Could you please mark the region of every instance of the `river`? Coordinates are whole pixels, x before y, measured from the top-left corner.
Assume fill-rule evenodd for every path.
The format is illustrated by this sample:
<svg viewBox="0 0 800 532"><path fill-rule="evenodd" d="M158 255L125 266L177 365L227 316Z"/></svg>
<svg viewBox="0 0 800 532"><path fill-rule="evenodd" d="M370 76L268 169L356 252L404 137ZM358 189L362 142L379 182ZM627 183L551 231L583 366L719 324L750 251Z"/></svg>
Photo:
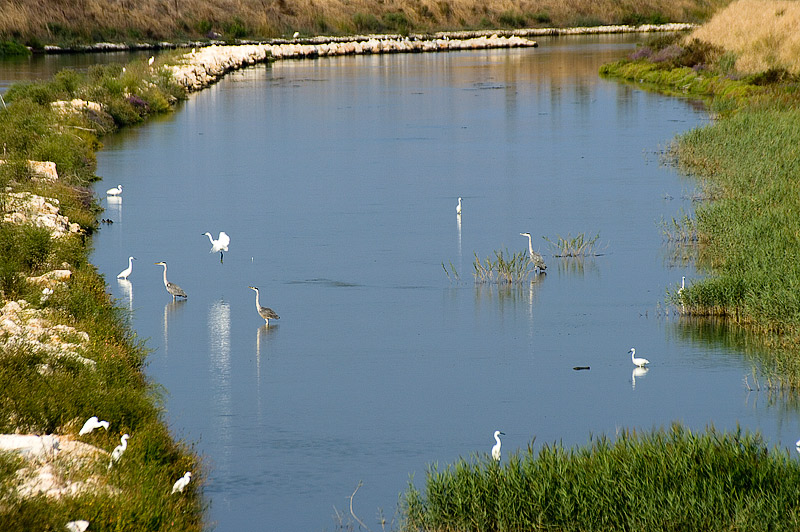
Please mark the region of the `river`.
<svg viewBox="0 0 800 532"><path fill-rule="evenodd" d="M660 154L675 135L710 121L702 104L643 91L597 77L598 66L632 52L641 35L544 38L537 49L329 58L280 62L235 73L180 105L175 113L105 139L98 157L98 194L121 182L122 200L102 199L108 220L95 238L92 259L130 315L134 330L152 351L146 373L165 390L166 419L176 436L194 444L207 461L203 489L210 502L209 523L216 530L333 530L351 525L350 496L355 514L374 531L395 521L398 496L412 479L422 488L427 466L491 450L494 430L503 430L503 454L547 443L584 445L593 434L614 434L622 428L651 429L679 422L693 429L759 430L771 444L789 448L800 434L795 404L763 391L748 391L742 380L752 372L752 361L730 336L683 321L664 306L665 291L700 277L693 264L676 261L658 222L691 211L695 182L661 163ZM482 260L497 250L526 250L528 230L548 264L547 273L519 286L476 285L471 276L475 252ZM544 238L599 233L598 256L579 261L556 258ZM204 232L228 232L232 242L223 259L212 253ZM162 284L161 260L169 263L168 278L188 292L188 300L173 302ZM281 315L267 327L257 314L249 284L261 289L261 302ZM647 373L634 374L629 348L652 361ZM136 257L129 283L115 280L130 254ZM461 279L448 279L441 263L458 270ZM458 196L463 198L463 215L454 213Z"/></svg>

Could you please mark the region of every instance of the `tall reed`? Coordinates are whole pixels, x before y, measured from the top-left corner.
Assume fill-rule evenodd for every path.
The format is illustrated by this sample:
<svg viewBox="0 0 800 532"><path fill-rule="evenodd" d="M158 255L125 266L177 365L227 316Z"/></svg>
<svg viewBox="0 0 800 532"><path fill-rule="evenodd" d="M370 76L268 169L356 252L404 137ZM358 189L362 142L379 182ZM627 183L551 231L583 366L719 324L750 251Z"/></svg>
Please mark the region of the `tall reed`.
<svg viewBox="0 0 800 532"><path fill-rule="evenodd" d="M741 432L721 433L711 428L701 434L674 424L669 430L658 430L647 433L623 432L613 441L603 436L592 439L587 446L568 449L559 444L545 445L535 452L532 444L498 464L484 454L460 460L443 468L433 465L428 469L424 494L411 483L402 499L404 522L402 530L435 532L440 531L552 530L582 532L588 530L706 531L711 530L795 530L800 523L800 463L783 450L769 450L759 435Z"/></svg>

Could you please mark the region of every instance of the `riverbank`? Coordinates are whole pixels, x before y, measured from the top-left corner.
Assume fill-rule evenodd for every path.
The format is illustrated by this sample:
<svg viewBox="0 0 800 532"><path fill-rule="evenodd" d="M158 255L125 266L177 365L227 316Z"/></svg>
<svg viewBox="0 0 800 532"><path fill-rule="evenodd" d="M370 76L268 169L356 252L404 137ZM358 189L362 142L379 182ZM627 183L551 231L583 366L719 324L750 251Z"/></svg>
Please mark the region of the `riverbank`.
<svg viewBox="0 0 800 532"><path fill-rule="evenodd" d="M447 0L408 2L373 0L358 0L354 2L339 0L264 3L259 0L238 0L221 4L212 0L189 0L179 3L165 3L154 0L108 3L93 2L53 4L39 0L23 0L6 5L0 14L0 41L12 40L41 50L46 44L70 47L100 42L119 43L210 41L223 41L228 45L242 40L291 39L296 32L302 37L321 35L396 34L407 36L445 31L480 30L496 31L529 28L562 28L622 25L662 24L668 22L700 23L708 19L714 11L728 4L730 0L680 0L672 2L657 0L590 1L578 0L566 4L557 0L525 0L511 4L498 0Z"/></svg>
<svg viewBox="0 0 800 532"><path fill-rule="evenodd" d="M708 278L690 284L685 290L673 293L673 300L685 315L718 316L758 334L762 345L770 349L771 355L762 361L765 373L794 389L800 388L800 300L795 287L800 286L800 240L800 214L797 203L800 168L795 148L800 143L798 90L800 67L795 56L775 53L797 39L793 29L800 21L800 11L794 3L744 0L731 5L706 26L680 40L643 47L633 58L603 67L603 74L639 83L645 83L656 89L708 98L719 119L709 126L681 135L674 144L671 155L686 172L699 177L710 200L698 204L694 218L674 224L675 240L683 240L685 235L694 235L689 243L696 247L697 264L709 273ZM752 12L772 14L761 21L758 28L749 29ZM772 46L758 48L765 35L770 35Z"/></svg>

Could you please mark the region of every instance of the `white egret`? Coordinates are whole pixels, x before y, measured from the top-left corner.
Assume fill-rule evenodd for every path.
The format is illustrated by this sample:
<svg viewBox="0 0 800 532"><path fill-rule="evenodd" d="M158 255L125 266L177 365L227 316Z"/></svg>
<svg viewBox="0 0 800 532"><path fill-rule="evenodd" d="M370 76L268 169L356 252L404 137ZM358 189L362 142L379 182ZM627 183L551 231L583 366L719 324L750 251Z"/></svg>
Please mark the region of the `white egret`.
<svg viewBox="0 0 800 532"><path fill-rule="evenodd" d="M125 451L127 447L127 440L129 439L129 435L126 433L121 436L121 443L112 451L111 458L108 468L110 469L114 463L118 462L122 455Z"/></svg>
<svg viewBox="0 0 800 532"><path fill-rule="evenodd" d="M682 276L681 287L678 291L679 296L681 294L682 294L685 288L685 276Z"/></svg>
<svg viewBox="0 0 800 532"><path fill-rule="evenodd" d="M83 520L77 520L75 521L71 521L66 523L66 529L70 532L85 532L90 524L89 521Z"/></svg>
<svg viewBox="0 0 800 532"><path fill-rule="evenodd" d="M267 327L270 319L280 319L278 315L270 308L261 306L259 300L259 290L257 287L249 286L250 289L254 290L256 294L255 299L255 305L258 313L266 322Z"/></svg>
<svg viewBox="0 0 800 532"><path fill-rule="evenodd" d="M297 39L300 35L300 33L299 31L295 31L293 34L293 39Z"/></svg>
<svg viewBox="0 0 800 532"><path fill-rule="evenodd" d="M173 494L177 492L183 492L184 488L187 486L191 479L191 472L185 472L184 476L177 480L174 484L171 493Z"/></svg>
<svg viewBox="0 0 800 532"><path fill-rule="evenodd" d="M496 444L492 447L491 452L492 458L496 461L500 461L501 457L501 441L499 437L501 435L506 435L502 432L497 429L494 433L494 439L496 440Z"/></svg>
<svg viewBox="0 0 800 532"><path fill-rule="evenodd" d="M122 192L123 186L120 184L116 187L111 188L106 191L107 196L118 196L122 194Z"/></svg>
<svg viewBox="0 0 800 532"><path fill-rule="evenodd" d="M228 251L228 246L230 242L230 238L224 231L220 231L219 235L217 240L214 240L212 236L209 232L205 232L203 235L208 237L212 245L212 247L209 252L210 253L220 252L220 261L223 262L223 251Z"/></svg>
<svg viewBox="0 0 800 532"><path fill-rule="evenodd" d="M85 423L82 428L79 432L79 436L91 433L94 430L101 427L108 431L109 427L109 422L104 420L100 422L97 416L91 416Z"/></svg>
<svg viewBox="0 0 800 532"><path fill-rule="evenodd" d="M151 56L148 60L148 65L151 66L154 62L154 56Z"/></svg>
<svg viewBox="0 0 800 532"><path fill-rule="evenodd" d="M458 203L456 209L456 214L459 215L462 213L462 199L460 196L458 199Z"/></svg>
<svg viewBox="0 0 800 532"><path fill-rule="evenodd" d="M529 246L529 256L534 265L540 272L544 272L546 269L546 265L542 256L542 255L534 251L532 245L532 238L530 232L519 233L522 236L526 236L528 240Z"/></svg>
<svg viewBox="0 0 800 532"><path fill-rule="evenodd" d="M132 260L136 260L134 256L129 256L128 263L129 263L127 268L120 272L117 276L118 279L127 279L130 274L131 274L132 270Z"/></svg>
<svg viewBox="0 0 800 532"><path fill-rule="evenodd" d="M631 348L629 352L631 355L631 359L634 365L641 367L643 367L650 363L651 362L647 359L638 357L635 357L635 348Z"/></svg>
<svg viewBox="0 0 800 532"><path fill-rule="evenodd" d="M167 263L163 261L159 262L153 264L157 265L161 265L164 267L163 276L163 280L165 287L169 294L173 296L173 301L178 297L188 298L187 294L176 284L169 282L166 275L167 269Z"/></svg>

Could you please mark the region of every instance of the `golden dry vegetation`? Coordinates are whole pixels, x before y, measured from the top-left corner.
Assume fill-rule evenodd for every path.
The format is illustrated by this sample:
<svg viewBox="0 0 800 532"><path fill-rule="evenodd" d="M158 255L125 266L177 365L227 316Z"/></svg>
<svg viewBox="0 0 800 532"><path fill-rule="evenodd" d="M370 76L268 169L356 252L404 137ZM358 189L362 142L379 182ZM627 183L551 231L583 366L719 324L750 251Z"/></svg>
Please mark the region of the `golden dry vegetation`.
<svg viewBox="0 0 800 532"><path fill-rule="evenodd" d="M201 38L216 34L224 39L281 37L300 31L302 35L384 32L421 32L462 29L588 26L606 24L632 24L674 22L702 22L730 0L374 0L22 0L0 0L0 38L39 44L81 42Z"/></svg>
<svg viewBox="0 0 800 532"><path fill-rule="evenodd" d="M800 2L787 0L738 0L720 11L707 23L693 32L689 38L696 38L714 45L734 54L736 71L746 74L763 72L773 69L785 70L794 74L800 74Z"/></svg>

